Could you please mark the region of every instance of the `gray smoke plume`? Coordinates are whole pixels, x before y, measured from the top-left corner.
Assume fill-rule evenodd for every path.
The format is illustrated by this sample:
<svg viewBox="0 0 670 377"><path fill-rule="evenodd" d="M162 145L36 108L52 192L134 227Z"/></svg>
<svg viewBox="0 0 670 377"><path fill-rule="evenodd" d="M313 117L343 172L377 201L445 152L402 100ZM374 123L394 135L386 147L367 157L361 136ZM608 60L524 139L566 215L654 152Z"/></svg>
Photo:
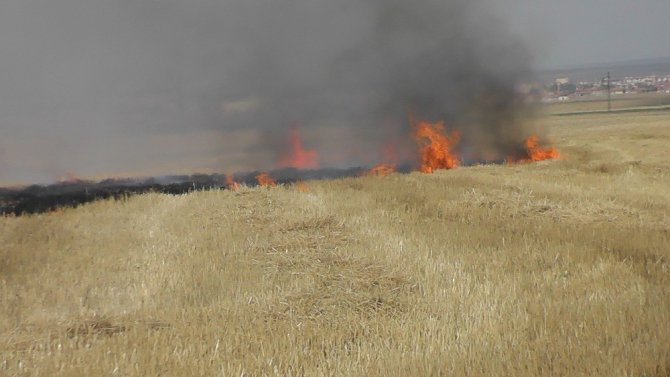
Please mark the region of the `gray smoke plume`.
<svg viewBox="0 0 670 377"><path fill-rule="evenodd" d="M370 162L385 142L395 143L404 156L411 147L408 115L431 121L444 120L448 126L462 130L465 157L471 159L500 159L511 153L523 138L525 122L518 118L525 115L514 87L530 73L528 52L522 44L506 33L504 26L472 1L440 1L426 0L415 2L396 0L350 1L298 1L277 4L261 1L244 2L247 14L252 16L246 30L234 32L248 58L232 77L231 85L220 92L223 103L252 97L259 106L246 114L220 118L220 124L264 127L268 147L279 152L285 144L286 129L297 123L306 127L326 123L351 127L356 130L352 135L350 163ZM325 140L311 140L316 144L329 142Z"/></svg>
<svg viewBox="0 0 670 377"><path fill-rule="evenodd" d="M506 33L504 26L469 0L441 1L425 0L419 1L387 0L355 1L297 0L278 4L262 1L244 2L249 16L249 30L235 32L248 58L232 78L232 85L220 92L223 102L253 97L259 106L245 115L222 117L220 123L235 126L259 126L265 128L268 147L279 151L286 143L283 135L296 123L307 127L325 123L353 127L356 131L349 146L361 151L349 163L369 162L385 142L396 142L405 157L412 147L408 122L409 114L421 119L432 121L444 120L448 126L462 130L465 157L471 159L502 159L517 147L524 134L523 108L514 87L530 73L529 54L523 45Z"/></svg>
<svg viewBox="0 0 670 377"><path fill-rule="evenodd" d="M393 153L398 160L411 158L413 148L408 121L410 114L426 120L442 120L463 132L462 151L468 159L493 159L502 157L517 146L525 132L524 109L515 93L515 84L530 73L528 51L479 0L281 0L119 0L4 0L0 6L0 129L8 160L19 161L19 151L34 159L6 169L23 171L8 179L36 181L62 174L68 170L85 174L129 171L142 165L143 172L163 166L198 167L204 165L215 170L272 168L287 146L286 137L293 126L301 131L306 147L319 151L321 165L339 167L380 162ZM193 133L219 132L222 147L215 149L211 136L192 137ZM201 152L189 139L209 143Z"/></svg>

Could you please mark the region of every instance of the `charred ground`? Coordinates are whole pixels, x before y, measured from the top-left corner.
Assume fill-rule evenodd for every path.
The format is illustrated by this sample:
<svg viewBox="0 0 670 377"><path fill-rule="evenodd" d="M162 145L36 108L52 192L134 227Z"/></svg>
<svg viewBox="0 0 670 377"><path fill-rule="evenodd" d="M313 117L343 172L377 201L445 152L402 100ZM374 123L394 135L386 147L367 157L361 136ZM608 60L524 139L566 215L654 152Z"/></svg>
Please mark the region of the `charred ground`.
<svg viewBox="0 0 670 377"><path fill-rule="evenodd" d="M107 199L123 200L135 195L150 193L157 193L173 195L180 195L195 191L232 188L225 174L198 175L179 175L140 179L109 179L96 182L92 181L78 180L67 182L61 182L48 185L34 185L18 188L0 188L0 215L7 215L12 214L18 216L28 214L42 213L64 208L73 208L85 203ZM348 169L327 169L301 170L291 168L271 171L269 175L279 184L286 184L317 179L331 179L360 176L366 172L365 168L357 167ZM256 186L259 172L233 174L234 179L237 184L248 186ZM409 166L401 167L400 171L409 172Z"/></svg>

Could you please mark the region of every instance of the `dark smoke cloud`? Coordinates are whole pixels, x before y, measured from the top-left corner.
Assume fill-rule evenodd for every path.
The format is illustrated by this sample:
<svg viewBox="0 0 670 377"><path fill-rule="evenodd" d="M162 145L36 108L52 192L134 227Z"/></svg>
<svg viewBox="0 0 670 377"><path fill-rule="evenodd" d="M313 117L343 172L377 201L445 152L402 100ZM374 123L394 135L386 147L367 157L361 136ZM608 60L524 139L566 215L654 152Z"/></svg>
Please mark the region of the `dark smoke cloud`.
<svg viewBox="0 0 670 377"><path fill-rule="evenodd" d="M473 153L471 158L500 158L523 137L524 122L519 118L521 106L515 93L515 85L530 73L528 52L522 44L507 34L502 23L470 1L436 1L428 0L413 2L398 0L348 1L304 1L276 4L263 1L245 2L251 26L248 31L235 33L250 58L233 77L232 85L222 92L222 99L258 98L258 111L238 117L222 118L222 125L258 125L267 129L267 140L281 144L281 135L295 122L308 126L327 121L357 128L358 142L370 144L374 150L386 139L408 140L407 113L426 120L443 120L462 131L464 143Z"/></svg>
<svg viewBox="0 0 670 377"><path fill-rule="evenodd" d="M322 151L323 165L371 164L380 158L385 143L396 143L401 150L410 149L408 114L431 120L442 120L463 131L464 149L473 158L500 157L525 131L513 85L529 74L529 54L525 47L506 32L506 28L477 1L323 0L126 0L114 1L92 0L4 0L0 14L0 73L0 129L4 135L20 135L24 141L38 134L42 139L57 138L63 146L41 157L49 161L63 161L63 169L76 171L86 164L90 170L121 169L145 164L151 167L162 154L161 146L147 144L138 152L138 140L160 134L183 134L186 144L190 133L206 131L239 132L246 129L258 133L256 141L243 146L246 168L269 168L283 151L288 130L297 125L303 132L307 146ZM110 148L107 140L124 140L130 138L137 143ZM223 147L217 160L225 171L228 150ZM117 152L135 148L112 164Z"/></svg>

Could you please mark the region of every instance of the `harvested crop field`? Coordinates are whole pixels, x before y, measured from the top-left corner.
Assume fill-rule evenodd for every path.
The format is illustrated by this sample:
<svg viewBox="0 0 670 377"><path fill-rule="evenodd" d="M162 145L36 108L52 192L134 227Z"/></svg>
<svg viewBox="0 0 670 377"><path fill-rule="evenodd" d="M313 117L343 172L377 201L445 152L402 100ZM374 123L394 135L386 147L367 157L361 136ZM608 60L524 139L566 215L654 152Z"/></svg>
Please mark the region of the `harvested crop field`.
<svg viewBox="0 0 670 377"><path fill-rule="evenodd" d="M670 112L623 114L550 117L542 119L564 159L530 164L477 166L425 174L418 173L307 182L307 187L243 188L236 191L218 190L178 196L147 194L116 202L109 200L47 214L0 219L0 375L88 376L101 375L142 376L222 375L227 376L410 376L511 375L668 376L670 370Z"/></svg>

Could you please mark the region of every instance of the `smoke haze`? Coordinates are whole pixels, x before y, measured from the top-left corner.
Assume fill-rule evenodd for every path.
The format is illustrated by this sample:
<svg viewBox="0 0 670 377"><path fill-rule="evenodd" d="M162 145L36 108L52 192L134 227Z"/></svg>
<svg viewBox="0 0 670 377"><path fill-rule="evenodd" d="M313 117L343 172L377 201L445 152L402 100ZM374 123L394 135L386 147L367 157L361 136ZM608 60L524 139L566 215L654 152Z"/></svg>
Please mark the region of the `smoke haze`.
<svg viewBox="0 0 670 377"><path fill-rule="evenodd" d="M505 26L476 1L324 0L164 0L105 1L101 0L5 0L0 7L0 132L0 182L50 182L69 171L85 176L97 176L266 169L274 167L288 144L286 137L294 126L301 131L306 147L318 150L321 166L342 167L413 158L408 117L443 121L462 130L465 157L475 159L499 159L524 136L526 125L514 92L515 83L529 75L530 54L523 44L509 34Z"/></svg>

